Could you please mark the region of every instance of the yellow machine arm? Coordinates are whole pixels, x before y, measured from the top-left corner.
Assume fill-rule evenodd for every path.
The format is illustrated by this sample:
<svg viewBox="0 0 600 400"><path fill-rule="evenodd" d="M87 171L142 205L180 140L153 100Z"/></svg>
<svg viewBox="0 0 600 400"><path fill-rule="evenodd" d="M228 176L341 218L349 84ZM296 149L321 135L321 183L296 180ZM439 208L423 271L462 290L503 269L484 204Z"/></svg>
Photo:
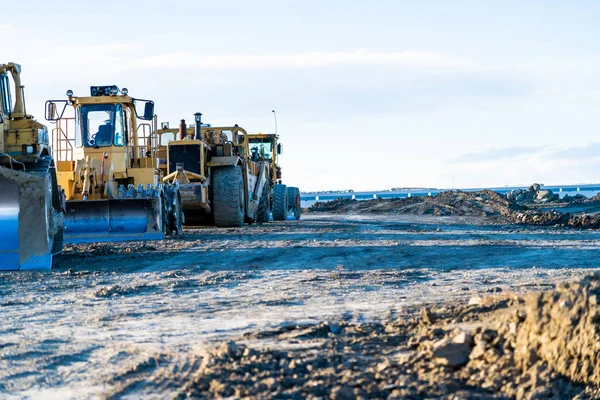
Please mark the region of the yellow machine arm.
<svg viewBox="0 0 600 400"><path fill-rule="evenodd" d="M15 104L12 112L10 118L13 119L20 119L28 117L26 113L23 92L24 87L21 83L21 65L11 62L8 63L0 65L0 73L10 72L13 78L15 85Z"/></svg>

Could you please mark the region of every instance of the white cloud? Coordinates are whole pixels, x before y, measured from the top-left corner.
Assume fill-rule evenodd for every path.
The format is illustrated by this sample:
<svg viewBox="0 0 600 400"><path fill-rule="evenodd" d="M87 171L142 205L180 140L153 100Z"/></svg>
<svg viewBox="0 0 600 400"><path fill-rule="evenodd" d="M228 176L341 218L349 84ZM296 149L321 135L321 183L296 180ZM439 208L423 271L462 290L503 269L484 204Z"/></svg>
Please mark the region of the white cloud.
<svg viewBox="0 0 600 400"><path fill-rule="evenodd" d="M204 55L191 52L184 52L170 53L144 58L134 63L136 68L175 68L182 69L189 68L212 69L287 69L314 68L334 66L370 66L381 65L385 66L439 68L476 69L475 64L471 60L447 56L441 53L411 50L400 52L374 52L365 49L352 52L312 52L283 55L260 55L244 54L222 55Z"/></svg>

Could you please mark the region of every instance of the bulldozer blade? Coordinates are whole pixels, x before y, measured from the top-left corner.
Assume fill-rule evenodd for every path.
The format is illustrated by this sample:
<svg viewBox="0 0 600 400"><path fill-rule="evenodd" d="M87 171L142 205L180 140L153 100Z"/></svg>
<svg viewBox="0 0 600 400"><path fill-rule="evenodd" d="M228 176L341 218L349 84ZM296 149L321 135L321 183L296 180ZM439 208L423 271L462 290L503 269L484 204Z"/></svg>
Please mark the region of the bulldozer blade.
<svg viewBox="0 0 600 400"><path fill-rule="evenodd" d="M150 198L146 199L125 199L103 200L68 201L65 217L65 232L64 241L71 244L101 242L115 242L141 240L160 240L164 239L162 216L162 206L160 198Z"/></svg>
<svg viewBox="0 0 600 400"><path fill-rule="evenodd" d="M52 266L52 221L53 215L51 207L52 193L48 174L36 174L0 167L0 270L7 271L34 269L50 270Z"/></svg>

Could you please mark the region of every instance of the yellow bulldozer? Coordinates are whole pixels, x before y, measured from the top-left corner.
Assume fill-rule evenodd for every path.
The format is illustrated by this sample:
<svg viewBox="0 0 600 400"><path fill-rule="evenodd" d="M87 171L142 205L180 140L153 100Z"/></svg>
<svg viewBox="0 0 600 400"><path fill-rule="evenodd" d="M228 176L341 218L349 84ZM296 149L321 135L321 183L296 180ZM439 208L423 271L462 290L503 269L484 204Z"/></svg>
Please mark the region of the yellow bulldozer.
<svg viewBox="0 0 600 400"><path fill-rule="evenodd" d="M89 96L75 96L71 90L67 91L68 100L50 100L46 102L46 119L57 124L53 131L57 163L57 179L66 194L65 241L69 243L139 240L159 240L170 234L181 234L183 219L180 191L177 184L163 184L154 149L146 145L156 133L156 122L153 101L130 97L127 89L113 86L91 86ZM73 117L65 116L65 110L73 110Z"/></svg>
<svg viewBox="0 0 600 400"><path fill-rule="evenodd" d="M252 160L249 154L247 131L237 125L226 127L201 126L201 113L195 113L195 124L191 127L187 127L183 119L178 129L170 129L166 126L158 131L158 146L159 162L165 172L164 183L179 184L182 195L186 224L193 225L214 225L220 227L240 227L246 222L267 222L269 218L269 179L270 173L268 161Z"/></svg>
<svg viewBox="0 0 600 400"><path fill-rule="evenodd" d="M0 65L0 232L0 270L48 269L52 268L52 255L60 252L62 248L64 198L58 186L54 161L52 155L47 128L26 112L24 96L24 87L21 82L21 65L12 62ZM10 76L14 84L15 101L13 106Z"/></svg>
<svg viewBox="0 0 600 400"><path fill-rule="evenodd" d="M270 177L272 215L274 220L285 220L291 215L298 221L301 216L301 207L300 190L296 187L289 187L282 183L282 177L281 168L278 163L278 156L282 154L282 145L277 134L267 134L260 133L256 134L250 134L247 139L248 141L253 160L260 161L267 161L271 172Z"/></svg>

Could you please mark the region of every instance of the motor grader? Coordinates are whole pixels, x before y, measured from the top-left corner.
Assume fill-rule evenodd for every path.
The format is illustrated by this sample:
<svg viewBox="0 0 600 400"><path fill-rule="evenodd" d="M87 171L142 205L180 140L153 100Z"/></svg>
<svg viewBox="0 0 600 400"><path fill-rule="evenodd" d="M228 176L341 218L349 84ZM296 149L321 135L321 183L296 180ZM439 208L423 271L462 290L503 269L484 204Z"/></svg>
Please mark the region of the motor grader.
<svg viewBox="0 0 600 400"><path fill-rule="evenodd" d="M71 90L67 91L68 100L50 100L46 102L46 119L57 124L53 130L57 156L57 177L66 194L65 241L72 243L107 241L147 240L163 239L166 234L181 234L183 218L180 193L177 184L163 184L154 149L146 146L147 140L157 133L153 102L130 97L126 88L120 89L114 86L91 86L89 96L75 96ZM72 110L74 116L70 118L64 114L66 110ZM69 120L74 125L68 134L68 125Z"/></svg>
<svg viewBox="0 0 600 400"><path fill-rule="evenodd" d="M253 160L261 161L266 160L270 166L270 184L272 196L271 200L273 220L286 220L291 213L297 221L301 216L301 207L300 192L297 187L289 187L282 183L282 177L281 168L278 163L278 156L282 154L282 145L277 134L267 134L260 133L248 135L248 141Z"/></svg>
<svg viewBox="0 0 600 400"><path fill-rule="evenodd" d="M51 150L47 128L26 112L24 96L24 87L21 83L21 65L12 62L0 65L0 270L50 269L52 265L52 255L62 251L63 215L64 201L57 183L55 166ZM13 107L10 75L14 83L15 102Z"/></svg>
<svg viewBox="0 0 600 400"><path fill-rule="evenodd" d="M218 127L202 126L200 118L201 114L197 112L194 127L187 127L183 120L178 130L165 127L158 131L159 142L158 151L160 164L164 166L166 175L163 179L163 183L178 183L181 191L186 224L214 225L220 227L240 227L246 222L267 222L269 218L269 196L270 192L269 181L270 171L268 162L255 160L250 157L246 131L237 125L229 127Z"/></svg>

